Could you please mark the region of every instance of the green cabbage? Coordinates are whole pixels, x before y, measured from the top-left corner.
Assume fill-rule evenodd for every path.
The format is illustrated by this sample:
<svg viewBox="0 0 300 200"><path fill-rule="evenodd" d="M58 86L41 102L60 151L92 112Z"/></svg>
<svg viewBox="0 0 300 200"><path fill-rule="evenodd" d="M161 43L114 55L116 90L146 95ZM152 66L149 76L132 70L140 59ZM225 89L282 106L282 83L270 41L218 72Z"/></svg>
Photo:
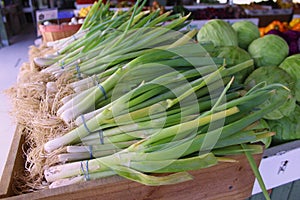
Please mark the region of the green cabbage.
<svg viewBox="0 0 300 200"><path fill-rule="evenodd" d="M296 54L291 56L290 56L285 59L279 66L279 68L280 68L287 72L290 76L294 78L295 82L295 96L298 102L299 101L300 103L300 54Z"/></svg>
<svg viewBox="0 0 300 200"><path fill-rule="evenodd" d="M285 86L290 89L281 89L277 91L277 95L274 95L271 99L270 97L270 101L275 101L278 99L285 99L285 103L280 106L279 108L264 116L265 119L275 120L283 118L285 116L289 116L294 110L296 106L296 102L295 98L291 92L294 88L294 82L292 78L283 70L276 66L267 66L269 67L264 67L258 68L254 71L246 78L245 83L246 87L251 88L258 84L259 83L264 82L267 84L272 84L277 83L281 84ZM270 103L268 102L265 103L260 106L266 106L264 105Z"/></svg>
<svg viewBox="0 0 300 200"><path fill-rule="evenodd" d="M247 50L251 42L260 37L260 34L258 26L256 26L253 22L245 20L241 21L239 21L232 24L233 29L237 32L238 42L239 47L243 48L243 49Z"/></svg>
<svg viewBox="0 0 300 200"><path fill-rule="evenodd" d="M285 40L283 39L279 36L272 34L270 34L255 40L249 45L248 50L248 51L254 60L256 67L269 66L278 66L288 55L289 51L289 47Z"/></svg>
<svg viewBox="0 0 300 200"><path fill-rule="evenodd" d="M283 119L277 120L269 120L268 123L270 127L271 131L273 131L277 134L272 138L272 143L277 144L294 140L300 139L300 106L296 104L296 107L294 111L291 115L281 118Z"/></svg>
<svg viewBox="0 0 300 200"><path fill-rule="evenodd" d="M217 57L224 58L227 67L230 67L252 59L249 53L246 51L242 49L237 46L226 46L222 47L217 47L214 52L213 50L212 57ZM241 71L237 74L235 76L235 81L239 83L243 83L246 77L254 70L254 66L252 67L250 67Z"/></svg>
<svg viewBox="0 0 300 200"><path fill-rule="evenodd" d="M238 46L238 43L237 34L230 24L222 20L218 19L214 19L210 20L205 24L203 26L198 32L197 34L197 38L198 42L211 42L216 46Z"/></svg>

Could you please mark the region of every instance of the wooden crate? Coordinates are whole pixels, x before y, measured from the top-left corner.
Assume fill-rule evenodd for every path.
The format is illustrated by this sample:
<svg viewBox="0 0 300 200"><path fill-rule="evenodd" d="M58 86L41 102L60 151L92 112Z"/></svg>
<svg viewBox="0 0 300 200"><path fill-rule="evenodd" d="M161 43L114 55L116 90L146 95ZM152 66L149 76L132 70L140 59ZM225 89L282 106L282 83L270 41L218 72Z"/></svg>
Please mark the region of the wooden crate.
<svg viewBox="0 0 300 200"><path fill-rule="evenodd" d="M195 200L197 199L206 200L220 199L225 200L240 200L251 196L252 189L255 178L245 156L232 156L240 162L234 163L222 163L206 169L197 170L189 172L194 176L194 180L178 184L165 186L159 186L155 187L147 186L116 176L69 186L53 189L46 189L36 192L19 195L14 194L12 189L14 173L24 171L24 161L22 158L22 145L24 138L17 133L14 137L13 142L3 174L0 186L0 198L15 199L28 199L32 200L37 199L65 200L72 199L94 199L117 200L115 199L130 200L134 199L153 200L157 199L164 200L180 200L184 199ZM260 163L262 155L255 155L255 159L258 165Z"/></svg>
<svg viewBox="0 0 300 200"><path fill-rule="evenodd" d="M57 40L71 36L77 32L80 29L81 25L82 24L78 24L74 25L46 25L48 26L43 25L39 25L39 31L41 32L42 36L44 42L48 42Z"/></svg>

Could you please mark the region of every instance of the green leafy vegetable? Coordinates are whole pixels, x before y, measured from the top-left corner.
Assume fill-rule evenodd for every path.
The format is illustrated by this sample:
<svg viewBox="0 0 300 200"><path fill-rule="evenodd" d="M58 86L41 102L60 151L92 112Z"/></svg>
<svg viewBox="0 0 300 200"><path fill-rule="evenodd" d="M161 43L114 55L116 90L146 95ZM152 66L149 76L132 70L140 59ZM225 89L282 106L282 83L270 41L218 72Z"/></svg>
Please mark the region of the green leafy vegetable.
<svg viewBox="0 0 300 200"><path fill-rule="evenodd" d="M225 59L226 66L229 67L233 66L251 59L251 58L250 54L246 51L242 49L237 46L226 46L222 47L217 47L215 51L212 53L213 57L220 57ZM237 81L239 83L243 83L246 77L254 70L254 66L253 66L251 67L250 67L241 71L235 75L235 81Z"/></svg>
<svg viewBox="0 0 300 200"><path fill-rule="evenodd" d="M233 29L237 32L238 42L239 47L243 48L243 49L247 50L251 42L260 37L260 33L258 27L253 22L245 20L246 21L239 21L232 24Z"/></svg>
<svg viewBox="0 0 300 200"><path fill-rule="evenodd" d="M285 59L279 66L279 68L283 69L285 71L293 78L294 78L295 82L295 96L297 101L300 102L300 54L297 54L290 56Z"/></svg>
<svg viewBox="0 0 300 200"><path fill-rule="evenodd" d="M299 139L300 139L300 106L296 104L296 107L293 113L292 113L288 116L286 116L279 120L272 120L268 121L270 127L272 131L276 132L276 134L272 139L272 143L277 144L294 140Z"/></svg>
<svg viewBox="0 0 300 200"><path fill-rule="evenodd" d="M230 24L222 20L218 19L214 19L209 21L198 31L197 38L198 42L206 42L210 41L216 46L238 46L238 43L237 34Z"/></svg>
<svg viewBox="0 0 300 200"><path fill-rule="evenodd" d="M248 51L254 60L256 67L269 66L278 66L288 55L289 51L289 47L285 40L278 36L273 34L271 35L267 35L263 37L259 38L255 40L249 45L248 50Z"/></svg>
<svg viewBox="0 0 300 200"><path fill-rule="evenodd" d="M274 101L276 99L282 99L280 98L286 99L285 103L281 105L278 109L273 111L274 112L269 113L264 116L267 120L268 119L274 120L279 119L285 116L289 116L294 110L296 105L296 101L292 94L290 90L293 90L294 86L294 82L292 78L283 70L275 66L268 66L270 67L265 67L259 68L252 72L247 78L245 82L246 86L251 88L255 85L259 83L265 82L267 84L279 83L284 85L289 89L281 89L277 91L277 95L270 99L270 101ZM261 105L264 106L270 102L268 102Z"/></svg>

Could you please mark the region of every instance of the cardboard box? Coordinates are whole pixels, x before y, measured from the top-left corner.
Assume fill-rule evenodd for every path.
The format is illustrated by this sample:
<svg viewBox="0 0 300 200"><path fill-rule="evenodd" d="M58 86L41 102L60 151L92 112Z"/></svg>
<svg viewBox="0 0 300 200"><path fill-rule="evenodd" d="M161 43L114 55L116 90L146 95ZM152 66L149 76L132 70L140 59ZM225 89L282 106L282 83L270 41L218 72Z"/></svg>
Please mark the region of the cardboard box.
<svg viewBox="0 0 300 200"><path fill-rule="evenodd" d="M14 182L13 177L15 173L24 172L24 161L22 155L22 146L24 139L21 134L15 134L9 156L2 177L0 187L0 197L8 199L49 199L53 200L57 199L103 199L107 200L120 199L124 200L135 199L168 199L166 200L199 199L203 200L210 199L244 199L250 196L255 178L245 156L232 156L240 162L232 163L222 163L206 169L191 171L190 173L194 176L194 180L178 184L173 185L152 187L143 185L123 178L118 176L114 176L102 179L63 187L54 189L46 189L35 192L20 195L16 195L12 189ZM254 155L258 165L263 155Z"/></svg>

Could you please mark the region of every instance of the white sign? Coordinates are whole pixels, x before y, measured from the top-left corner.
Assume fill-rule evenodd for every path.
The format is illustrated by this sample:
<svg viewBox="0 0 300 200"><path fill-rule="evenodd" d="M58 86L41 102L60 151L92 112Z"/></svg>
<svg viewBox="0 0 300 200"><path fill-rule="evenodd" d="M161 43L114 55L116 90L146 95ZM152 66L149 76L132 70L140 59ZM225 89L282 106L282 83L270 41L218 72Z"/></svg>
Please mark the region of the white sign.
<svg viewBox="0 0 300 200"><path fill-rule="evenodd" d="M275 155L262 159L261 164L260 162L259 170L262 176L262 177L267 189L271 189L290 182L300 179L300 148L297 148L292 150L279 152ZM261 189L256 179L253 188L252 194L256 194L262 191L261 190Z"/></svg>
<svg viewBox="0 0 300 200"><path fill-rule="evenodd" d="M44 20L57 19L58 17L58 9L47 9L43 10L37 10L36 13L36 18L37 22L44 21Z"/></svg>
<svg viewBox="0 0 300 200"><path fill-rule="evenodd" d="M55 9L51 9L37 10L36 13L37 35L39 36L41 35L38 28L39 22L52 19L57 19L58 17L58 10L56 7Z"/></svg>

